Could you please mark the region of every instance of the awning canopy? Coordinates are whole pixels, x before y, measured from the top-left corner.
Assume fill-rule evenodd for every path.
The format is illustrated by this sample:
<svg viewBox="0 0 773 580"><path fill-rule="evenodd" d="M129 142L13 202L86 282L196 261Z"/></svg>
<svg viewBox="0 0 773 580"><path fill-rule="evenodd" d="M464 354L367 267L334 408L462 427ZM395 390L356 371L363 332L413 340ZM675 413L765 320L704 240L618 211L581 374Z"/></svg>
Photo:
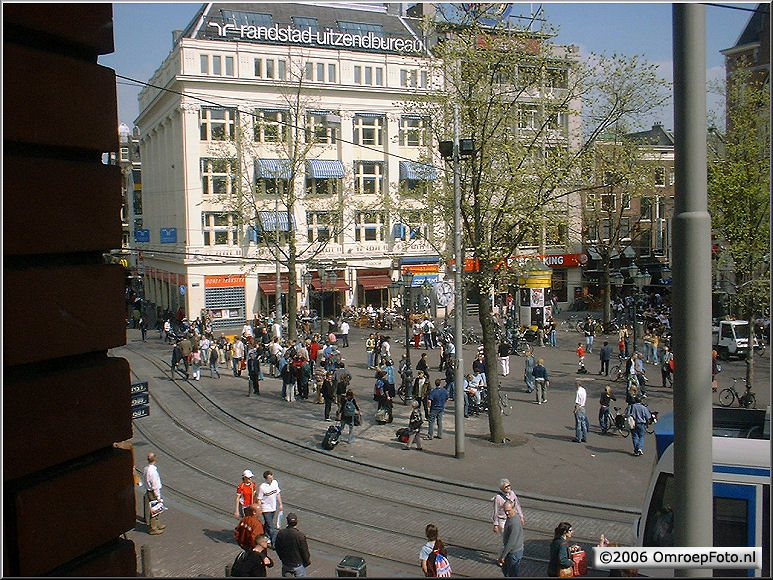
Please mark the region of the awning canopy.
<svg viewBox="0 0 773 580"><path fill-rule="evenodd" d="M260 231L270 231L272 232L277 230L277 222L279 231L289 231L288 213L286 210L277 212L271 211L258 211L257 230ZM293 215L292 218L292 230L296 230L296 223Z"/></svg>
<svg viewBox="0 0 773 580"><path fill-rule="evenodd" d="M587 250L588 255L590 260L601 260L601 256L597 251L590 247Z"/></svg>
<svg viewBox="0 0 773 580"><path fill-rule="evenodd" d="M323 179L344 178L344 167L340 160L325 160L315 159L315 160L306 160L306 174L308 178Z"/></svg>
<svg viewBox="0 0 773 580"><path fill-rule="evenodd" d="M400 180L419 181L437 180L437 170L430 164L412 161L399 161L399 176Z"/></svg>
<svg viewBox="0 0 773 580"><path fill-rule="evenodd" d="M339 278L336 281L334 286L329 283L325 285L324 290L325 292L346 291L350 289L350 287L345 280ZM317 278L312 280L311 284L312 288L316 291L320 291L322 288L322 284L321 279Z"/></svg>
<svg viewBox="0 0 773 580"><path fill-rule="evenodd" d="M255 159L255 179L291 179L291 166L289 160L271 159Z"/></svg>
<svg viewBox="0 0 773 580"><path fill-rule="evenodd" d="M276 295L276 274L259 274L258 285L262 293L266 295ZM284 295L289 291L289 278L287 273L283 272L280 276L281 290ZM302 282L299 279L296 284L296 292L301 292L301 286Z"/></svg>
<svg viewBox="0 0 773 580"><path fill-rule="evenodd" d="M389 287L393 280L388 275L364 275L362 276L358 276L357 280L358 284L362 286L364 290L383 289Z"/></svg>
<svg viewBox="0 0 773 580"><path fill-rule="evenodd" d="M403 265L434 264L438 264L440 260L440 256L411 256L409 257L404 257L400 258L400 263Z"/></svg>

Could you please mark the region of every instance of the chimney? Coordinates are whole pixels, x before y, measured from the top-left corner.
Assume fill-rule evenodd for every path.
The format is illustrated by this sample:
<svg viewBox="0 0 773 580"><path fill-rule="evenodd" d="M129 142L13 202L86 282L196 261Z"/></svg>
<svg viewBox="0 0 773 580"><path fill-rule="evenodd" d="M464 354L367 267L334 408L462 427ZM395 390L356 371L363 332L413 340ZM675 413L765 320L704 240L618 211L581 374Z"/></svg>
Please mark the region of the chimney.
<svg viewBox="0 0 773 580"><path fill-rule="evenodd" d="M179 30L174 30L172 31L173 41L173 46L176 45L180 38L182 37L183 31L178 29Z"/></svg>
<svg viewBox="0 0 773 580"><path fill-rule="evenodd" d="M403 16L404 12L403 3L389 2L385 3L387 14L398 16Z"/></svg>

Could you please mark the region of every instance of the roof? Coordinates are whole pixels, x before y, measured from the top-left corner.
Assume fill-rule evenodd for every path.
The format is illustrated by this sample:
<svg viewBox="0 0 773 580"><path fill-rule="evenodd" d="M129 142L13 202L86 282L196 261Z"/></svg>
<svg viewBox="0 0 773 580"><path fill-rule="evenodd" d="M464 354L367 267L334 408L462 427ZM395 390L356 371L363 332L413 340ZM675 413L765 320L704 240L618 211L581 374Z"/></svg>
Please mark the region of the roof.
<svg viewBox="0 0 773 580"><path fill-rule="evenodd" d="M372 31L377 36L400 38L411 40L422 39L418 19L402 16L397 9L388 8L383 4L355 4L337 3L328 5L320 3L277 3L220 3L204 4L183 33L184 38L216 40L238 40L248 42L255 40L240 35L236 29L242 24L283 29L290 27L305 31L310 25L314 33L318 31L321 38L328 29L336 33L367 34ZM228 36L222 34L222 28L233 13L242 19L230 31ZM401 52L398 50L384 50L383 46L376 49L357 46L344 46L348 50L371 52ZM357 30L341 25L342 22L362 24L362 30ZM271 44L289 44L285 41L261 39L257 42ZM326 48L338 48L340 44L333 45L325 41ZM299 18L317 20L313 24Z"/></svg>
<svg viewBox="0 0 773 580"><path fill-rule="evenodd" d="M674 135L669 131L665 130L661 123L656 123L650 130L628 134L627 138L647 144L657 146L674 146Z"/></svg>
<svg viewBox="0 0 773 580"><path fill-rule="evenodd" d="M757 5L756 10L752 15L733 48L744 46L749 44L761 42L767 20L768 24L768 30L770 17L769 4L761 3Z"/></svg>

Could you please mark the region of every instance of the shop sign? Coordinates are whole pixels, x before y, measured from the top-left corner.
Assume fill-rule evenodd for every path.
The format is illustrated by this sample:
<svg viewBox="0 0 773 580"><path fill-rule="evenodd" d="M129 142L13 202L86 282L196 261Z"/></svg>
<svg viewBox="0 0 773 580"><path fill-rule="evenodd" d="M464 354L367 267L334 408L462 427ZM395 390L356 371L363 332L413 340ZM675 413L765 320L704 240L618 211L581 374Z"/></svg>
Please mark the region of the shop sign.
<svg viewBox="0 0 773 580"><path fill-rule="evenodd" d="M407 272L411 272L415 275L422 274L431 274L439 272L439 264L412 264L410 265L404 265L400 268L403 273Z"/></svg>
<svg viewBox="0 0 773 580"><path fill-rule="evenodd" d="M300 29L290 25L281 26L277 24L271 27L248 25L221 24L210 20L208 27L217 29L217 36L224 38L236 38L242 40L266 41L324 47L345 48L359 48L389 52L412 53L423 53L425 49L424 42L419 39L375 35L374 31L363 34L342 33L329 28L322 31L315 30L310 27Z"/></svg>
<svg viewBox="0 0 773 580"><path fill-rule="evenodd" d="M160 243L177 243L177 228L160 228Z"/></svg>
<svg viewBox="0 0 773 580"><path fill-rule="evenodd" d="M245 274L231 274L227 275L204 275L204 282L205 288L228 287L238 287L245 286Z"/></svg>

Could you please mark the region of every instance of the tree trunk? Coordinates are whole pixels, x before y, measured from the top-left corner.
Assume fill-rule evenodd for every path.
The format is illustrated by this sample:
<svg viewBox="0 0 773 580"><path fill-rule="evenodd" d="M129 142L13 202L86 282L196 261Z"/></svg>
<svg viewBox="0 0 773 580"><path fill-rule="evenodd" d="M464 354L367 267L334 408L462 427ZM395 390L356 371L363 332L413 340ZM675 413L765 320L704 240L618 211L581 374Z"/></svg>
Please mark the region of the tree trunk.
<svg viewBox="0 0 773 580"><path fill-rule="evenodd" d="M490 440L494 443L502 443L505 439L502 415L499 408L499 392L500 380L498 370L497 348L495 330L495 325L492 313L492 306L490 298L490 285L479 289L479 318L482 330L489 403L489 414ZM490 279L486 272L481 271L481 277L484 281Z"/></svg>
<svg viewBox="0 0 773 580"><path fill-rule="evenodd" d="M611 317L611 292L610 269L608 254L603 261L602 268L603 285L604 291L602 297L602 331L606 332L608 328Z"/></svg>
<svg viewBox="0 0 773 580"><path fill-rule="evenodd" d="M292 213L288 208L288 227L290 231L288 246L288 260L287 264L288 270L288 293L287 298L288 320L288 337L291 342L295 341L297 337L297 299L297 279L296 268L297 250L295 238L295 232L291 230L292 220Z"/></svg>

